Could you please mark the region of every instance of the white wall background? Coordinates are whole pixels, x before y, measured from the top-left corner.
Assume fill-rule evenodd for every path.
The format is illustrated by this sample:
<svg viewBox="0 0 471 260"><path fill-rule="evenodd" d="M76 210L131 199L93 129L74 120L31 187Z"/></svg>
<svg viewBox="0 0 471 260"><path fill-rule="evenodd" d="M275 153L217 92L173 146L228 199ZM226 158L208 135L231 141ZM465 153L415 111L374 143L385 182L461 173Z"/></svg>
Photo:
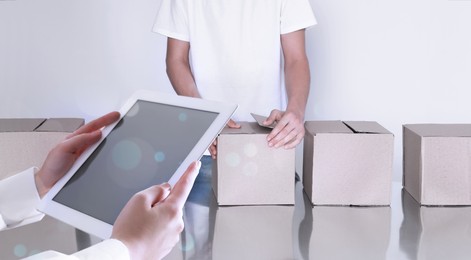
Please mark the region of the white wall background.
<svg viewBox="0 0 471 260"><path fill-rule="evenodd" d="M433 122L452 123L471 123L471 0L311 0L319 25L307 31L307 49L311 64L312 84L306 119L351 120L371 120L379 122L395 134L396 142L394 180L401 180L402 135L401 125L405 123ZM22 0L0 1L0 117L82 117L89 120L116 108L135 90L140 88L173 92L165 72L166 38L150 32L160 0Z"/></svg>

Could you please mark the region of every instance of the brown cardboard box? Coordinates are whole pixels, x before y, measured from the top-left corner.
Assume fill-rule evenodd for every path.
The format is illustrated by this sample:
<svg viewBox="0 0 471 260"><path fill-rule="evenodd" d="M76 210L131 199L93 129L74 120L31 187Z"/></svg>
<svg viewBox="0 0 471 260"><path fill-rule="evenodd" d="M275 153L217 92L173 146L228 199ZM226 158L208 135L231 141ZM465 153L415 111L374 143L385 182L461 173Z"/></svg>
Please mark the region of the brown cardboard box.
<svg viewBox="0 0 471 260"><path fill-rule="evenodd" d="M65 136L72 132L84 124L84 119L68 118L57 118L53 119L0 119L0 179L2 179L34 166L40 167L45 159L49 150L65 138Z"/></svg>
<svg viewBox="0 0 471 260"><path fill-rule="evenodd" d="M231 205L294 204L295 160L295 150L291 149L287 150L283 148L269 148L266 139L271 130L260 126L257 123L241 122L241 129L235 129L225 128L218 137L217 154L217 160L213 162L212 185L219 205Z"/></svg>
<svg viewBox="0 0 471 260"><path fill-rule="evenodd" d="M404 161L403 168L404 172L403 179L403 184L405 188L417 201L423 205L471 205L471 124L408 124L403 126L403 157Z"/></svg>
<svg viewBox="0 0 471 260"><path fill-rule="evenodd" d="M237 207L219 207L216 213L212 250L212 259L293 259L293 222L294 206L239 206Z"/></svg>
<svg viewBox="0 0 471 260"><path fill-rule="evenodd" d="M349 205L374 206L389 205L391 198L391 187L393 156L393 145L394 135L376 122L352 121L348 122L336 121L310 121L305 123L306 131L304 142L303 183L307 194L313 204L318 205Z"/></svg>

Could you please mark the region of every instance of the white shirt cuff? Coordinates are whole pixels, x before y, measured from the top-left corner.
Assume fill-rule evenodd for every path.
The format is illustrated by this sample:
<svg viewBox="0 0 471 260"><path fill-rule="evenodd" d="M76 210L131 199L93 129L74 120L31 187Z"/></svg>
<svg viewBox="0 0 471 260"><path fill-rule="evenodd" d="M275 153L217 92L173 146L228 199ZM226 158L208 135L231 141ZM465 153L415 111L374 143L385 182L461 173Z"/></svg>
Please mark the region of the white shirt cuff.
<svg viewBox="0 0 471 260"><path fill-rule="evenodd" d="M39 221L44 215L36 209L40 201L40 198L36 186L34 178L35 173L38 169L34 167L0 181L0 219L3 219L3 225L0 229L16 227L37 221Z"/></svg>

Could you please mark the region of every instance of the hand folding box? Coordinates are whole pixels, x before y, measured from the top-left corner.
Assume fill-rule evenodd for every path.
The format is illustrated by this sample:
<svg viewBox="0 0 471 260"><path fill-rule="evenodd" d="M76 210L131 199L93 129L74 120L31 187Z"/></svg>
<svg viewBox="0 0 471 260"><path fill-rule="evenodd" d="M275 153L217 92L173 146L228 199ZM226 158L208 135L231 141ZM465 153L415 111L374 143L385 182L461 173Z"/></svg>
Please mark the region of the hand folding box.
<svg viewBox="0 0 471 260"><path fill-rule="evenodd" d="M382 206L390 204L393 157L393 147L394 135L376 122L352 121L348 122L336 121L309 121L305 123L306 133L304 141L303 182L306 192L313 205L348 205L371 206Z"/></svg>
<svg viewBox="0 0 471 260"><path fill-rule="evenodd" d="M219 205L263 205L286 204L294 204L295 160L295 149L274 148L269 147L266 139L271 130L260 126L254 122L240 122L241 128L237 129L226 128L222 131L217 140L217 160L213 161L212 185L217 201Z"/></svg>

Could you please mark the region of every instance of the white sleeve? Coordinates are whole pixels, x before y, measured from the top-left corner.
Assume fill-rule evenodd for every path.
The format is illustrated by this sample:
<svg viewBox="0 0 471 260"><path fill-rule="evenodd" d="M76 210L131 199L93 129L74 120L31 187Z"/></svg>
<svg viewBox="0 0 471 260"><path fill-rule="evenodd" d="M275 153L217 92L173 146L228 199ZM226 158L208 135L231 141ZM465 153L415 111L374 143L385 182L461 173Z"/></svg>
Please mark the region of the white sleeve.
<svg viewBox="0 0 471 260"><path fill-rule="evenodd" d="M307 28L313 26L317 24L317 22L311 7L309 0L284 0L283 3L281 15L281 34L284 34Z"/></svg>
<svg viewBox="0 0 471 260"><path fill-rule="evenodd" d="M188 15L188 9L186 5L187 1L185 0L162 0L153 28L153 31L161 34L165 36L183 41L189 42L190 38L189 34Z"/></svg>
<svg viewBox="0 0 471 260"><path fill-rule="evenodd" d="M127 248L121 241L114 239L109 239L85 249L81 251L75 253L71 255L67 255L54 251L47 251L25 258L25 260L38 260L42 259L59 260L86 260L84 259L93 260L129 260L130 258L129 252Z"/></svg>
<svg viewBox="0 0 471 260"><path fill-rule="evenodd" d="M34 177L37 168L31 168L27 170L0 181L0 230L12 228L39 221L45 215L35 209L41 201L35 184Z"/></svg>

